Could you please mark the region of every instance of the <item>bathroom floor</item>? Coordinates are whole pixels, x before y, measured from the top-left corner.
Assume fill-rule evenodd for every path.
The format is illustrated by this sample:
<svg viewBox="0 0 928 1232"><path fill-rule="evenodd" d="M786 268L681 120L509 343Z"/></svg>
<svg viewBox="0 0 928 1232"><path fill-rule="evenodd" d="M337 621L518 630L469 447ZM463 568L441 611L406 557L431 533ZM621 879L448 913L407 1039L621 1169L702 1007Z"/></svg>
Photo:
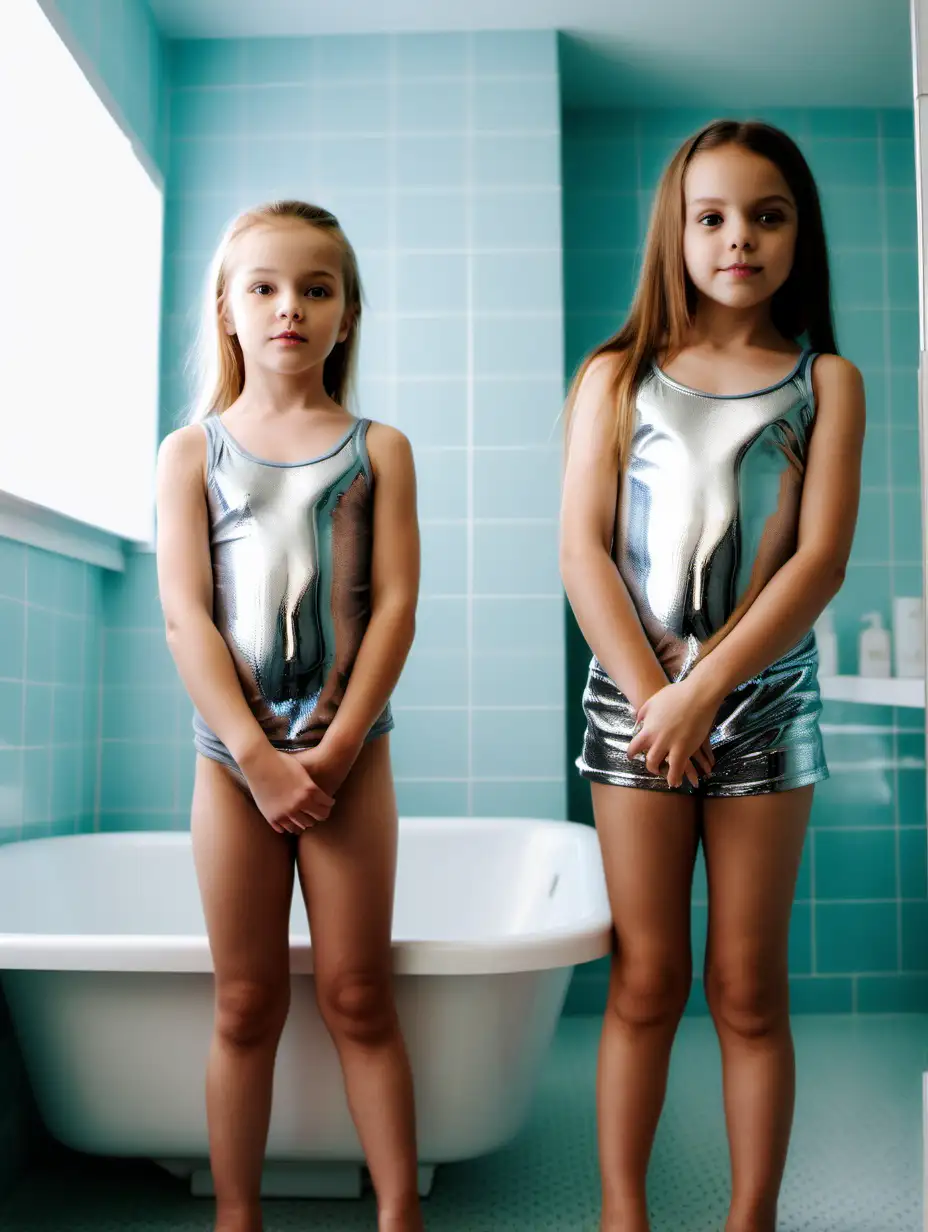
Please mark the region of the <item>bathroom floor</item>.
<svg viewBox="0 0 928 1232"><path fill-rule="evenodd" d="M928 1015L798 1018L794 1021L799 1079L795 1128L781 1206L780 1232L922 1232L922 1171L921 1074L928 1069ZM587 1018L564 1018L529 1123L515 1144L489 1158L439 1169L426 1209L428 1232L596 1232L598 1208L594 1091L598 1021ZM708 1019L685 1019L674 1052L667 1106L658 1134L650 1180L653 1232L715 1232L722 1228L727 1201L728 1163L721 1107L720 1069L714 1032ZM0 1209L0 1229L16 1232L209 1232L211 1202L191 1198L182 1184L147 1163L94 1160L69 1154L33 1170ZM267 1202L266 1232L374 1232L373 1201Z"/></svg>

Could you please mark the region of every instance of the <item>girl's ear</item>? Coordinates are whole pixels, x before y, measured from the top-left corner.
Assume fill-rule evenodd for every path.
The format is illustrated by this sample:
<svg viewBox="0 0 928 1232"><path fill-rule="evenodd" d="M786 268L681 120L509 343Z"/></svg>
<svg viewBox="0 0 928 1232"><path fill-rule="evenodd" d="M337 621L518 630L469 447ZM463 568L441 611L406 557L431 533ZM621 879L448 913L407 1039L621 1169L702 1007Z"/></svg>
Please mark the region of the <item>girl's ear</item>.
<svg viewBox="0 0 928 1232"><path fill-rule="evenodd" d="M347 309L343 317L337 339L337 343L344 343L347 339L355 322L355 314L353 309Z"/></svg>
<svg viewBox="0 0 928 1232"><path fill-rule="evenodd" d="M234 336L237 332L228 303L224 294L219 297L217 304L217 314L220 325L228 335Z"/></svg>

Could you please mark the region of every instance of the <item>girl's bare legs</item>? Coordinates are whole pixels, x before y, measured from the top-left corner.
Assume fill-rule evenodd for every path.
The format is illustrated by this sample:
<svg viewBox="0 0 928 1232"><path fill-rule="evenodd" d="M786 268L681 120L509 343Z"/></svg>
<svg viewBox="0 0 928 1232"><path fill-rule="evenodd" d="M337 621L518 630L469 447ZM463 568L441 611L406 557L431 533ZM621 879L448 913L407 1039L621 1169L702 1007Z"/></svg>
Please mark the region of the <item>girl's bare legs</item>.
<svg viewBox="0 0 928 1232"><path fill-rule="evenodd" d="M690 990L692 974L690 915L692 876L699 835L698 802L689 796L592 784L592 795L616 936L607 1006L601 1038L598 1080L598 1126L603 1199L601 1232L648 1232L646 1174L654 1137L665 1096L671 1047Z"/></svg>
<svg viewBox="0 0 928 1232"><path fill-rule="evenodd" d="M393 997L391 941L398 821L389 756L389 736L380 737L365 745L337 796L329 819L299 836L297 863L309 915L316 987L320 1010L340 1056L350 1110L363 1147L377 1197L380 1232L420 1232L422 1225L417 1188L417 1158L413 1086L410 1068L400 1031Z"/></svg>
<svg viewBox="0 0 928 1232"><path fill-rule="evenodd" d="M207 1072L207 1106L211 1163L217 1198L217 1232L261 1232L260 1181L270 1116L274 1060L289 1005L289 921L293 883L294 855L292 838L276 833L226 768L198 755L191 821L193 849L215 973L215 1021Z"/></svg>
<svg viewBox="0 0 928 1232"><path fill-rule="evenodd" d="M733 1182L732 1201L725 1232L774 1232L778 1197L788 1149L794 1107L795 1063L789 1017L788 938L791 908L814 789L810 788L749 798L704 801L704 839L709 889L709 923L704 986L721 1045L725 1104Z"/></svg>

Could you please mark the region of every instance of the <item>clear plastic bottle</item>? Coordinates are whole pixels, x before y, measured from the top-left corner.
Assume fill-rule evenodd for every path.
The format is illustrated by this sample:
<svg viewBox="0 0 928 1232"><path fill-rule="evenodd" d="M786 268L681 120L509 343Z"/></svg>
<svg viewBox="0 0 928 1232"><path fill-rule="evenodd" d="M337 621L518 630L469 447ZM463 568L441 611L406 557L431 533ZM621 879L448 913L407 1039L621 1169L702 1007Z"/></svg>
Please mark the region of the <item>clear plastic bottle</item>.
<svg viewBox="0 0 928 1232"><path fill-rule="evenodd" d="M889 678L891 674L891 639L889 631L883 627L881 614L877 613L867 613L861 619L866 626L859 636L859 673L861 677L874 678Z"/></svg>

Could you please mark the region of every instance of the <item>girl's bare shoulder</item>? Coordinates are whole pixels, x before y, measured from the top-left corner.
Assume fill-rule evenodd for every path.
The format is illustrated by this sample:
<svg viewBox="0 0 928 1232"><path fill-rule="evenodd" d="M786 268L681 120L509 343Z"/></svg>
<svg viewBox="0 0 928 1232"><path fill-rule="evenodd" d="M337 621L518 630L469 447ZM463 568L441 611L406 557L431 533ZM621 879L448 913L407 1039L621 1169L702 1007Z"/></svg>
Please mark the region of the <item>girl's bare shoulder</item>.
<svg viewBox="0 0 928 1232"><path fill-rule="evenodd" d="M386 468L408 467L412 465L412 446L407 436L398 428L377 420L369 420L366 437L367 449L375 475Z"/></svg>
<svg viewBox="0 0 928 1232"><path fill-rule="evenodd" d="M178 473L202 470L206 457L206 435L202 423L191 423L178 428L168 433L161 441L158 452L158 465L160 470Z"/></svg>

